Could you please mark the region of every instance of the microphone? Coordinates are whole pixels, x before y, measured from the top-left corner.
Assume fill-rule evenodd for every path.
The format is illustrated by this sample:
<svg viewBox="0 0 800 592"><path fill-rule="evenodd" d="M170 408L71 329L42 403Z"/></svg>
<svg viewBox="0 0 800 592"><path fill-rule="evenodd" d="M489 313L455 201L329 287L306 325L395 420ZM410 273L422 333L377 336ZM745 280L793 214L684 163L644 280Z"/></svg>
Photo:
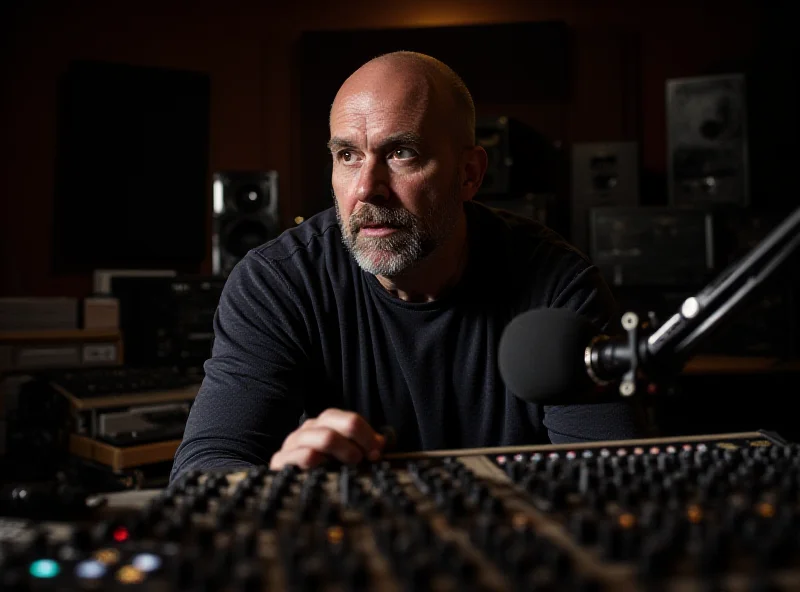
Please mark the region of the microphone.
<svg viewBox="0 0 800 592"><path fill-rule="evenodd" d="M499 343L498 362L500 372L507 386L519 397L529 402L544 404L561 404L607 400L605 386L629 372L633 357L627 341L601 334L587 319L568 309L560 308L543 308L528 311L513 319L506 328Z"/></svg>
<svg viewBox="0 0 800 592"><path fill-rule="evenodd" d="M743 258L730 266L698 293L686 299L676 313L658 327L651 312L649 322L642 323L634 312L626 312L620 320L628 336L616 338L601 334L589 321L569 309L547 308L530 310L514 318L505 329L499 343L498 362L500 373L506 384L518 397L533 403L552 404L600 402L610 390L605 387L619 380L618 393L625 397L636 393L638 380L676 374L700 346L729 321L735 312L751 299L758 289L800 250L800 206Z"/></svg>

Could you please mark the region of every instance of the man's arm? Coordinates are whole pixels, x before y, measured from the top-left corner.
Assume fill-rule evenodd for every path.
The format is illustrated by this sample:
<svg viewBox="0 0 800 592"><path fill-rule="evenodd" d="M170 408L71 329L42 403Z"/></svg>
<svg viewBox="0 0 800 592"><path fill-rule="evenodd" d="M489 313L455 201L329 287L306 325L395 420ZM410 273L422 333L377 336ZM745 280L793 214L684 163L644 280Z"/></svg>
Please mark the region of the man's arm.
<svg viewBox="0 0 800 592"><path fill-rule="evenodd" d="M304 375L307 357L301 336L308 334L296 304L299 300L280 274L258 253L252 252L235 267L226 282L214 320L215 337L212 356L205 364L205 377L191 410L181 444L176 453L171 478L188 469L229 468L268 464L272 455L279 449L285 437L297 427L303 411Z"/></svg>
<svg viewBox="0 0 800 592"><path fill-rule="evenodd" d="M638 402L621 400L617 402L574 405L544 406L544 423L552 443L573 443L591 441L628 439L646 436L645 414ZM571 309L590 320L601 331L617 331L609 325L616 317L616 304L612 293L596 267L588 266L581 270L559 290L558 295L551 306Z"/></svg>

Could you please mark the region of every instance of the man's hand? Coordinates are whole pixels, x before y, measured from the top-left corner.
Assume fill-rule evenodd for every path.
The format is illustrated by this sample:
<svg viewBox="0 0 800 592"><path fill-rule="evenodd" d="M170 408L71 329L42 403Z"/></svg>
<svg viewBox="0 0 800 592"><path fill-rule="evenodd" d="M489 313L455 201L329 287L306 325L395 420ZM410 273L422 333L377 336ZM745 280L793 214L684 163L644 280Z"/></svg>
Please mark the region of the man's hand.
<svg viewBox="0 0 800 592"><path fill-rule="evenodd" d="M329 458L334 458L346 464L355 464L366 458L373 461L378 459L385 444L384 436L375 432L363 417L352 412L332 408L324 411L316 418L308 419L296 430L287 436L280 450L274 454L270 462L270 469L278 470L287 465L295 465L303 469L311 468L320 464Z"/></svg>

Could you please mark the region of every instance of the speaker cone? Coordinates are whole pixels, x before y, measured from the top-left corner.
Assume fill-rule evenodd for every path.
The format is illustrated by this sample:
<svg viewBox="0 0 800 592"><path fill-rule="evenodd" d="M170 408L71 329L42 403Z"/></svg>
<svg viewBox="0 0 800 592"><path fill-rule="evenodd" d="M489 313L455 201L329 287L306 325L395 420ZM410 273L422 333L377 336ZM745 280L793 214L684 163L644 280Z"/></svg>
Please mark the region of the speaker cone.
<svg viewBox="0 0 800 592"><path fill-rule="evenodd" d="M244 257L248 251L261 245L274 237L266 225L257 220L243 220L234 224L231 228L226 238L225 247L232 255L238 258Z"/></svg>

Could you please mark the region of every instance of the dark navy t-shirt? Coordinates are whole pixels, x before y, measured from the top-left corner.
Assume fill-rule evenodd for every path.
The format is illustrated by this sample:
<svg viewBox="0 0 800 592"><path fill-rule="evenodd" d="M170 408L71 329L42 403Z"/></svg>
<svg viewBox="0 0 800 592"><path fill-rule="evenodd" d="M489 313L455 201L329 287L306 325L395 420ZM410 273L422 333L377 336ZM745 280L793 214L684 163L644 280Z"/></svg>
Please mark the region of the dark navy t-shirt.
<svg viewBox="0 0 800 592"><path fill-rule="evenodd" d="M397 434L397 451L572 442L640 437L632 408L625 402L544 407L522 401L504 386L497 364L497 347L504 328L516 315L536 307L567 307L585 316L603 330L615 313L612 295L596 268L552 231L534 221L471 202L465 204L470 244L468 265L459 284L440 299L427 303L408 303L389 294L374 276L361 270L343 245L334 210L325 211L252 251L237 265L226 283L214 321L215 339L212 356L205 364L205 378L195 401L173 466L173 477L184 470L266 464L304 417L312 417L329 407L348 409L363 415L373 427L392 426Z"/></svg>

